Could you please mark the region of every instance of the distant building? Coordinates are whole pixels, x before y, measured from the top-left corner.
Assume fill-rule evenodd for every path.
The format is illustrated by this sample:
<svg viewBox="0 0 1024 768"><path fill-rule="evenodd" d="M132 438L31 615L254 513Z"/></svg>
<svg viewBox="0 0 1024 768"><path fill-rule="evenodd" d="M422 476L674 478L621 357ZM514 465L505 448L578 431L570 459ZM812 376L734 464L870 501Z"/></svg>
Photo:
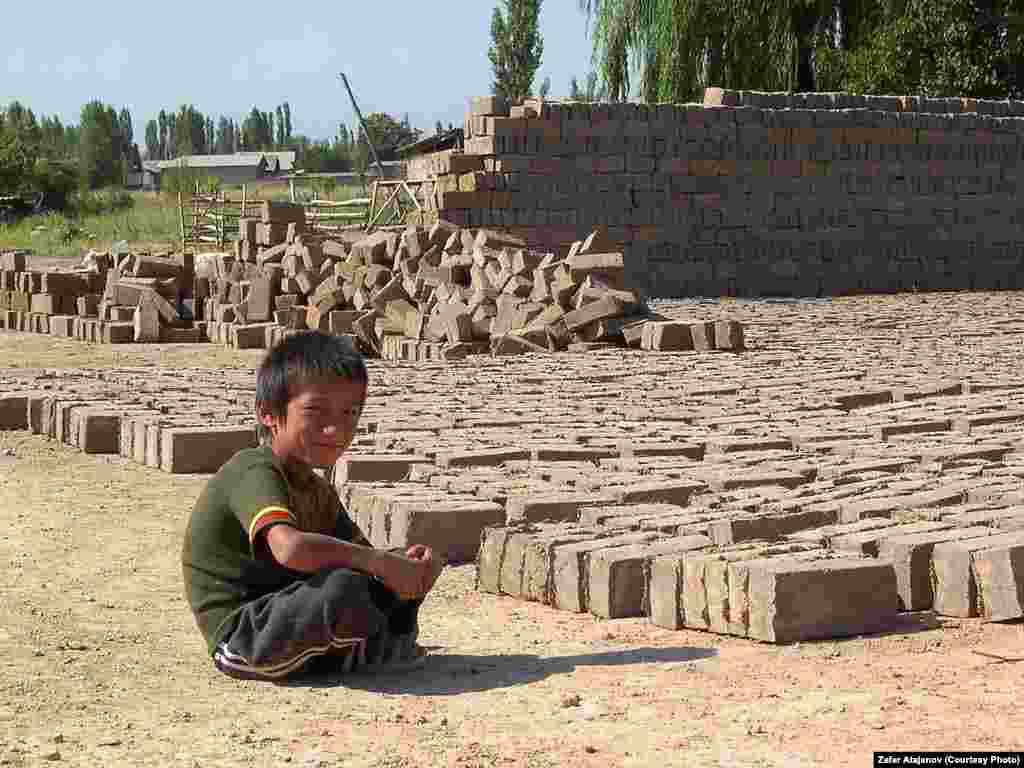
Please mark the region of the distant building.
<svg viewBox="0 0 1024 768"><path fill-rule="evenodd" d="M143 166L143 174L142 185L144 189L159 190L163 173L185 170L218 179L223 185L238 185L255 182L264 179L277 177L284 173L290 173L294 167L296 154L293 150L280 152L246 152L227 155L191 155L164 161L144 161Z"/></svg>

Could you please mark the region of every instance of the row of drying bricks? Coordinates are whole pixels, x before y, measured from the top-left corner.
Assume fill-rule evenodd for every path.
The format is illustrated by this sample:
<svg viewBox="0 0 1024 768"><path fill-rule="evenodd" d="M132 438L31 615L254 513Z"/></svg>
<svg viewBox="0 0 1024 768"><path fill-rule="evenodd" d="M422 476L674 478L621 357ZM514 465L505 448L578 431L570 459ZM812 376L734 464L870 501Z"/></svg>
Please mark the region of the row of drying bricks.
<svg viewBox="0 0 1024 768"><path fill-rule="evenodd" d="M932 520L905 523L889 518L873 518L806 529L775 539L716 545L712 522L678 524L687 510L669 505L582 508L578 523L512 525L485 529L477 560L477 586L481 591L505 595L606 618L649 616L653 624L670 629L689 628L773 642L788 642L872 633L891 626L899 611L933 610L940 615L1004 620L1024 617L1024 505L994 502L989 510L956 511Z"/></svg>

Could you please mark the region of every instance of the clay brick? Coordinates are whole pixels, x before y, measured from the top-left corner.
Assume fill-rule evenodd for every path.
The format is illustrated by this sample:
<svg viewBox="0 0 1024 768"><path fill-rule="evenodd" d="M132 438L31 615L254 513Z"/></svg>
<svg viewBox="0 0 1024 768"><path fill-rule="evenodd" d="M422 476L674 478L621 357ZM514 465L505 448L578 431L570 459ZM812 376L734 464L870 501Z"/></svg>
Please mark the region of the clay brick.
<svg viewBox="0 0 1024 768"><path fill-rule="evenodd" d="M643 544L598 550L591 553L588 559L588 606L591 613L601 618L622 618L646 614L644 599L646 590L645 563L656 555L675 554L697 550L710 546L710 539L704 536L696 535L663 539Z"/></svg>
<svg viewBox="0 0 1024 768"><path fill-rule="evenodd" d="M511 461L529 460L530 456L530 450L515 448L495 448L487 449L439 452L435 459L438 466L446 468L473 466L496 466Z"/></svg>
<svg viewBox="0 0 1024 768"><path fill-rule="evenodd" d="M981 553L1004 549L1024 549L1024 531L1014 531L958 541L937 543L932 554L932 571L934 598L933 610L940 615L964 618L979 616L982 610L993 607L981 600L975 575L975 558ZM985 554L984 558L990 563L995 562L1001 555ZM1020 577L1000 587L1005 588L1011 585L1019 589Z"/></svg>
<svg viewBox="0 0 1024 768"><path fill-rule="evenodd" d="M506 504L509 522L575 522L579 520L581 509L610 505L616 503L615 496L608 494L561 493L540 495L528 494L510 496Z"/></svg>
<svg viewBox="0 0 1024 768"><path fill-rule="evenodd" d="M419 544L430 546L450 563L462 563L475 561L483 530L488 527L505 523L505 512L499 504L480 500L455 500L438 502L408 502L392 503L389 510L390 520L389 545L403 547Z"/></svg>
<svg viewBox="0 0 1024 768"><path fill-rule="evenodd" d="M948 541L974 538L988 535L991 530L985 527L957 528L902 535L893 535L897 528L885 529L889 535L882 537L878 545L878 558L892 562L896 573L901 609L909 611L926 610L932 607L934 597L932 589L931 570L932 553L936 544Z"/></svg>
<svg viewBox="0 0 1024 768"><path fill-rule="evenodd" d="M590 541L578 542L555 546L552 558L552 581L554 592L554 605L560 609L581 613L587 611L589 605L587 571L588 567L587 560L589 553L612 547L633 545L653 541L659 538L658 534L648 532L616 535Z"/></svg>
<svg viewBox="0 0 1024 768"><path fill-rule="evenodd" d="M890 626L897 613L896 578L892 565L884 562L852 559L828 559L811 562L792 561L761 565L750 569L748 590L749 610L749 637L766 642L782 643L874 633Z"/></svg>
<svg viewBox="0 0 1024 768"><path fill-rule="evenodd" d="M256 433L252 426L221 426L217 427L176 427L163 429L160 434L159 465L164 471L177 474L202 473L214 473L236 453L240 450L257 446Z"/></svg>
<svg viewBox="0 0 1024 768"><path fill-rule="evenodd" d="M384 455L360 454L344 456L338 460L335 470L335 481L338 485L357 482L397 482L407 479L413 464L430 463L430 459L416 455Z"/></svg>

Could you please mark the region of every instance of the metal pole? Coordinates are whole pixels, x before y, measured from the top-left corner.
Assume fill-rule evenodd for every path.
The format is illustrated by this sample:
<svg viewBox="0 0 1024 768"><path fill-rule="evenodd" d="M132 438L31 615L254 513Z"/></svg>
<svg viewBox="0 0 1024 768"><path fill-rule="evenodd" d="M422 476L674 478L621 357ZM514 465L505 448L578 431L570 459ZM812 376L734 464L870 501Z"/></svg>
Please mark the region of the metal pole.
<svg viewBox="0 0 1024 768"><path fill-rule="evenodd" d="M357 116L359 120L367 140L372 156L380 174L380 178L384 180L384 169L380 161L363 117L354 96L346 76L343 72L339 74L345 86Z"/></svg>

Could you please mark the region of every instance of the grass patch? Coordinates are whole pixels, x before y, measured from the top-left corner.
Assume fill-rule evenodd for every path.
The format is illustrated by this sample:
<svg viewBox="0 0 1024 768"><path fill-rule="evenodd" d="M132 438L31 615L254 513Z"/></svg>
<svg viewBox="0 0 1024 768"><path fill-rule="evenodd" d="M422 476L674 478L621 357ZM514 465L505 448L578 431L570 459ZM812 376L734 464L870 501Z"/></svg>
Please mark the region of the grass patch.
<svg viewBox="0 0 1024 768"><path fill-rule="evenodd" d="M87 194L66 213L51 213L26 217L12 224L0 224L0 249L29 249L39 256L59 258L78 258L91 249L102 251L121 240L127 241L133 249L157 251L180 249L180 217L176 195L164 195L152 192L110 190ZM366 192L359 186L326 186L317 188L304 187L297 184L297 195L302 201L315 197L339 201L363 197ZM289 200L288 186L272 185L250 185L247 189L250 200ZM224 193L235 202L241 199L241 187L227 187Z"/></svg>
<svg viewBox="0 0 1024 768"><path fill-rule="evenodd" d="M177 202L151 193L131 192L131 204L116 210L96 211L97 206L84 205L81 215L51 213L26 217L13 224L0 225L0 249L30 249L39 256L58 257L79 257L90 249L105 250L118 240L126 240L134 246L158 250L175 248L179 238L180 224Z"/></svg>

